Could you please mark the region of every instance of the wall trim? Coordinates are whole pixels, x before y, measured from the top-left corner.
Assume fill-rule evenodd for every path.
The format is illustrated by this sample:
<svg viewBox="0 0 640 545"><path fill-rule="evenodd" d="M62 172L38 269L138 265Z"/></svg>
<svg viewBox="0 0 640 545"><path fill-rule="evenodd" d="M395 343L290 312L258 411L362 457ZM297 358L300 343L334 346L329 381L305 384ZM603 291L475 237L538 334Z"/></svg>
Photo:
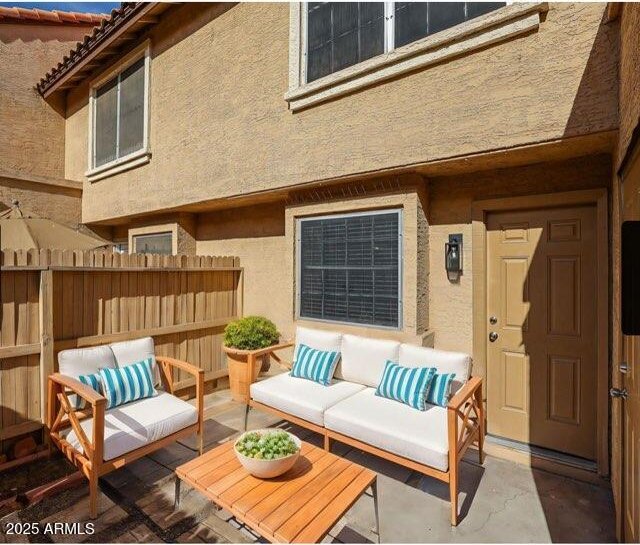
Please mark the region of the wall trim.
<svg viewBox="0 0 640 545"><path fill-rule="evenodd" d="M608 193L606 189L596 189L474 201L472 205L472 228L473 246L472 250L473 276L473 363L481 369L481 375L487 377L487 363L486 340L488 332L486 321L487 294L486 255L486 216L491 212L536 208L562 207L568 205L596 205L597 225L596 253L597 259L597 328L598 332L597 355L597 455L598 475L603 476L609 475L609 415L610 411L608 391L609 385L609 266L608 229Z"/></svg>

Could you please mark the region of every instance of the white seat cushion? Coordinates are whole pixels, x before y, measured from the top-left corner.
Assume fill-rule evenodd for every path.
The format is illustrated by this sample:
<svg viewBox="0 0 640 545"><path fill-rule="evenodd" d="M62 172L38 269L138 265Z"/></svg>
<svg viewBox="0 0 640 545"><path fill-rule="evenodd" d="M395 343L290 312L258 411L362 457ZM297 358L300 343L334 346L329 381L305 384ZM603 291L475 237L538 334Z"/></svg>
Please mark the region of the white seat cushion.
<svg viewBox="0 0 640 545"><path fill-rule="evenodd" d="M408 344L401 344L399 352L399 364L406 367L435 367L438 374L456 373L456 378L452 383L451 392L455 393L469 378L471 370L471 358L468 354L460 352L453 352L440 350Z"/></svg>
<svg viewBox="0 0 640 545"><path fill-rule="evenodd" d="M93 374L98 372L100 368L117 368L116 360L113 352L108 345L104 345L88 348L63 350L58 354L59 372L64 375L77 378L81 375Z"/></svg>
<svg viewBox="0 0 640 545"><path fill-rule="evenodd" d="M154 386L160 385L160 376L155 357L155 351L154 342L152 337L145 337L143 338L110 344L110 347L113 352L118 367L123 367L146 360L148 358L152 358L152 368L154 376Z"/></svg>
<svg viewBox="0 0 640 545"><path fill-rule="evenodd" d="M442 471L448 471L448 462L447 408L427 405L427 411L419 411L399 402L376 396L374 388L368 388L330 407L324 414L324 423L326 428L387 451Z"/></svg>
<svg viewBox="0 0 640 545"><path fill-rule="evenodd" d="M341 361L336 371L335 376L344 380L376 388L381 379L387 360L398 362L400 343L396 341L375 339L346 334L342 336Z"/></svg>
<svg viewBox="0 0 640 545"><path fill-rule="evenodd" d="M253 384L250 388L251 396L254 400L302 419L321 426L323 425L325 410L342 400L364 389L364 386L344 381L335 381L327 387L313 381L300 378L292 377L286 372Z"/></svg>
<svg viewBox="0 0 640 545"><path fill-rule="evenodd" d="M190 404L166 392L161 392L157 396L136 401L110 409L105 414L104 447L104 460L107 461L168 436L197 422L197 409ZM79 451L83 450L75 432L70 428L66 428L63 434L71 445ZM90 442L92 437L93 419L87 418L80 423Z"/></svg>

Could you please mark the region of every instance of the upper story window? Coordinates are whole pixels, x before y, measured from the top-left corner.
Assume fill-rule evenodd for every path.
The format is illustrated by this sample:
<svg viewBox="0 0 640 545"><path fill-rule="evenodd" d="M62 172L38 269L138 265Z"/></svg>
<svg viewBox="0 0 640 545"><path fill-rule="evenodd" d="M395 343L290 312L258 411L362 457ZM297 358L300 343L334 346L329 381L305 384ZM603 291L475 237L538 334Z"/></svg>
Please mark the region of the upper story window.
<svg viewBox="0 0 640 545"><path fill-rule="evenodd" d="M330 74L408 44L505 6L506 2L368 2L357 3L328 2L324 3L307 3L306 8L307 25L306 48L306 81L311 82Z"/></svg>
<svg viewBox="0 0 640 545"><path fill-rule="evenodd" d="M147 134L149 70L149 50L147 44L143 51L138 50L133 52L114 69L96 80L92 85L90 101L91 109L90 167L88 175L99 173L114 167L118 167L148 153L148 143Z"/></svg>

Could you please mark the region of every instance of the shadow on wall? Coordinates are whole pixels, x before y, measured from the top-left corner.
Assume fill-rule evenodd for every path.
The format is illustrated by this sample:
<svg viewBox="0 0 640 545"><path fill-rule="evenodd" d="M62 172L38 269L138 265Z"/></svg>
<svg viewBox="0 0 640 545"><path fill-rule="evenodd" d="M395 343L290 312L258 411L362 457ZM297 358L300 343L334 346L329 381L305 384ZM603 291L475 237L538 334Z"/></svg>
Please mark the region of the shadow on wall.
<svg viewBox="0 0 640 545"><path fill-rule="evenodd" d="M602 4L603 14L594 37L592 47L581 78L565 127L564 136L568 137L586 133L594 133L613 130L617 129L618 111L618 70L619 48L619 20L607 22L607 11L606 4ZM575 10L593 9L588 3L582 6L575 4ZM579 12L576 17L580 16Z"/></svg>
<svg viewBox="0 0 640 545"><path fill-rule="evenodd" d="M202 214L198 216L196 232L196 239L200 241L214 240L245 239L285 236L285 205L281 203L257 205L218 211L207 214Z"/></svg>

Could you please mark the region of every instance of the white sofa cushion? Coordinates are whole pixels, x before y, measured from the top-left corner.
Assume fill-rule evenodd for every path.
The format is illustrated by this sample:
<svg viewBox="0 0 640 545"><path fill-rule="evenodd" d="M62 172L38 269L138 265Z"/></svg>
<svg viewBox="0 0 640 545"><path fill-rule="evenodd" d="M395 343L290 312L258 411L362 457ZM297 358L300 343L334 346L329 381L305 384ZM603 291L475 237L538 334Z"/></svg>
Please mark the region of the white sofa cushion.
<svg viewBox="0 0 640 545"><path fill-rule="evenodd" d="M403 403L377 396L373 388L368 388L341 401L325 411L324 422L326 428L387 451L443 471L448 470L447 408L428 405L426 411L416 410Z"/></svg>
<svg viewBox="0 0 640 545"><path fill-rule="evenodd" d="M469 378L471 370L471 357L467 354L460 352L453 352L440 350L408 344L401 344L399 352L399 364L408 367L435 367L438 374L456 373L456 378L452 383L451 392L455 393Z"/></svg>
<svg viewBox="0 0 640 545"><path fill-rule="evenodd" d="M334 381L331 385L325 386L310 380L293 377L286 373L282 373L273 377L252 384L250 388L251 399L318 425L322 426L324 422L324 411L342 400L364 389L363 385L342 381Z"/></svg>
<svg viewBox="0 0 640 545"><path fill-rule="evenodd" d="M168 436L197 422L197 409L190 404L166 392L161 392L158 396L135 401L106 411L105 416L104 445L104 460L107 461ZM70 428L66 428L62 434L71 445L78 450L82 452L82 447L75 432ZM93 419L87 418L80 423L90 441L92 437Z"/></svg>
<svg viewBox="0 0 640 545"><path fill-rule="evenodd" d="M115 356L116 362L118 367L123 367L146 360L147 358L151 358L152 362L152 368L154 379L154 386L160 385L160 376L155 357L155 351L154 342L152 336L128 341L113 343L110 346Z"/></svg>
<svg viewBox="0 0 640 545"><path fill-rule="evenodd" d="M299 326L296 329L296 351L298 345L303 344L317 350L332 352L340 352L341 348L342 334L337 332L333 332L306 328Z"/></svg>
<svg viewBox="0 0 640 545"><path fill-rule="evenodd" d="M361 384L375 388L379 383L387 361L398 362L400 343L396 341L375 339L346 334L342 338L342 357L335 374L335 378L340 378L350 382Z"/></svg>
<svg viewBox="0 0 640 545"><path fill-rule="evenodd" d="M109 345L104 345L89 348L63 350L58 355L59 372L64 375L77 378L81 375L85 375L97 373L100 368L117 368L115 356Z"/></svg>

